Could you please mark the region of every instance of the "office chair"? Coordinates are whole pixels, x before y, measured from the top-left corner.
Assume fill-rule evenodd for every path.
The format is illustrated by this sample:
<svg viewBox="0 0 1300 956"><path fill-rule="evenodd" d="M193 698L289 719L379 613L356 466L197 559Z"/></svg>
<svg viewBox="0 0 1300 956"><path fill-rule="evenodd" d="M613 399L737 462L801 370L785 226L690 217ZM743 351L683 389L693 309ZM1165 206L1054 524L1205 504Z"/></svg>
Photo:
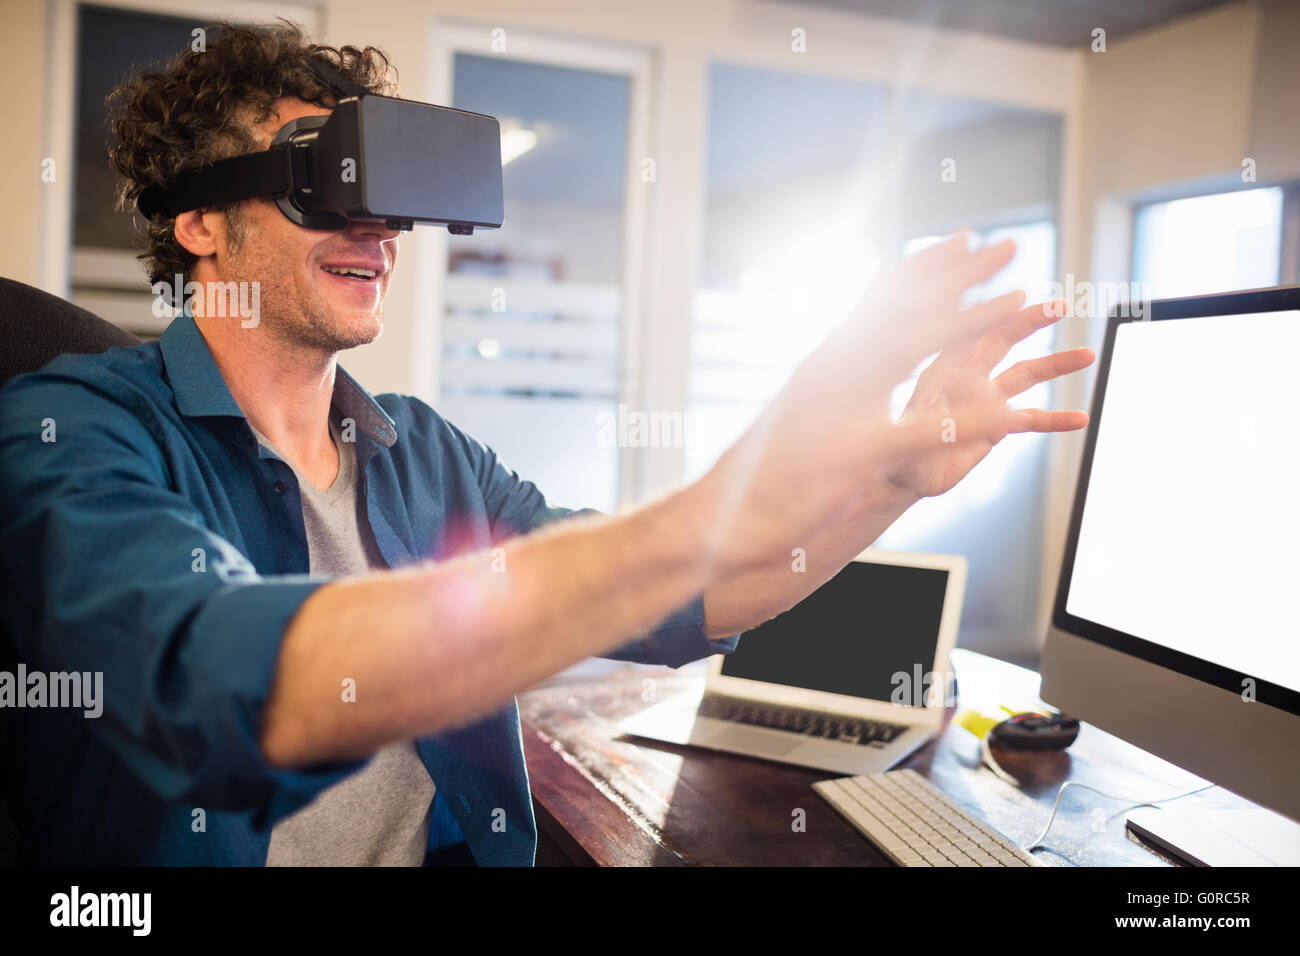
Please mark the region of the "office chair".
<svg viewBox="0 0 1300 956"><path fill-rule="evenodd" d="M98 354L113 346L139 345L139 338L86 310L48 293L0 276L0 388L16 375L39 369L57 356L65 353ZM20 846L18 829L11 809L11 782L17 778L11 728L5 707L0 709L0 866L16 866ZM18 660L16 647L0 625L0 669L15 673Z"/></svg>
<svg viewBox="0 0 1300 956"><path fill-rule="evenodd" d="M62 353L98 354L113 346L128 346L140 344L140 339L90 312L53 295L10 279L0 277L0 380L0 387L17 375L38 369Z"/></svg>

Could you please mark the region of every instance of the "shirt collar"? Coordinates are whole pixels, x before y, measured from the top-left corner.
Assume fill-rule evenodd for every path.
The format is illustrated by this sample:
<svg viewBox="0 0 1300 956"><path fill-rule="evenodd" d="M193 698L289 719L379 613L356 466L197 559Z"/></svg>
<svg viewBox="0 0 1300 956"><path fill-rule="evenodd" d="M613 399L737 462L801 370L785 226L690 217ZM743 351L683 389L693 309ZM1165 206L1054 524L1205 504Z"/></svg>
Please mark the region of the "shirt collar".
<svg viewBox="0 0 1300 956"><path fill-rule="evenodd" d="M160 338L161 353L179 411L188 417L219 416L245 418L220 372L208 346L187 308L171 322ZM358 428L382 446L391 447L397 440L395 422L363 387L342 366L337 366L332 400L343 416L354 419Z"/></svg>

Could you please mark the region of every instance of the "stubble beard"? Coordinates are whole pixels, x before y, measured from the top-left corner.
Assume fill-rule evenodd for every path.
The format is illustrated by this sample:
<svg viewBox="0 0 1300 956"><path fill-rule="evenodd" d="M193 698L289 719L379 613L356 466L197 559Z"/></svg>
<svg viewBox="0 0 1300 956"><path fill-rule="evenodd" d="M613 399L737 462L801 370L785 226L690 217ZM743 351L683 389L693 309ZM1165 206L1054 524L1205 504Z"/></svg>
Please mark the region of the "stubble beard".
<svg viewBox="0 0 1300 956"><path fill-rule="evenodd" d="M373 331L367 328L358 329L344 321L333 320L332 310L324 293L317 289L310 291L301 301L287 301L285 295L293 296L294 282L288 270L272 266L271 271L265 271L265 263L277 261L269 249L265 255L245 243L246 233L238 228L239 241L228 247L233 274L260 283L260 324L266 332L287 348L297 350L308 349L332 354L373 342L382 331L382 309L376 318L378 329Z"/></svg>

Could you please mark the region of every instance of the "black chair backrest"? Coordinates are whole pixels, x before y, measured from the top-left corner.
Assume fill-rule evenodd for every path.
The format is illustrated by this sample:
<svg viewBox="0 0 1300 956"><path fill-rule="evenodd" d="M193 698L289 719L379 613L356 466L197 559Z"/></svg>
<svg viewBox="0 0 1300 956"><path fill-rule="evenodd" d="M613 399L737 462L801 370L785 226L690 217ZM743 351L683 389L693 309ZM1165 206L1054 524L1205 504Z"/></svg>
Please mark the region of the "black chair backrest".
<svg viewBox="0 0 1300 956"><path fill-rule="evenodd" d="M98 354L113 346L128 346L140 343L140 339L94 314L59 297L7 278L0 279L0 386L19 374L39 369L57 356L65 353Z"/></svg>
<svg viewBox="0 0 1300 956"><path fill-rule="evenodd" d="M59 355L67 353L98 354L113 346L128 346L141 343L139 338L84 309L55 296L19 282L0 277L0 387L15 376L39 369ZM9 806L9 785L21 769L15 766L11 729L4 708L0 708L0 865L14 865L18 859L19 833ZM0 626L0 670L16 673L17 651L12 641Z"/></svg>

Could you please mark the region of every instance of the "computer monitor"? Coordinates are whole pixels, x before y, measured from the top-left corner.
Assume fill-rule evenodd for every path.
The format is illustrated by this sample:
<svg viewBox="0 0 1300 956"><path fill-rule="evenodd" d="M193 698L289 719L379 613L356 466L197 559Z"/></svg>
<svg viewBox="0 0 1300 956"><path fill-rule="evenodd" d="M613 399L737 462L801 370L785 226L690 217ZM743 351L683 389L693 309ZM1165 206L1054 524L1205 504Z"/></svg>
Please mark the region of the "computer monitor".
<svg viewBox="0 0 1300 956"><path fill-rule="evenodd" d="M1054 610L1043 652L1041 697L1054 706L1291 819L1300 817L1300 460L1297 359L1300 355L1300 286L1149 302L1138 317L1124 317L1117 308L1108 321ZM1277 839L1256 850L1272 863L1300 850L1300 826L1269 813ZM1182 847L1182 835L1147 835L1194 862L1211 862L1204 847Z"/></svg>

